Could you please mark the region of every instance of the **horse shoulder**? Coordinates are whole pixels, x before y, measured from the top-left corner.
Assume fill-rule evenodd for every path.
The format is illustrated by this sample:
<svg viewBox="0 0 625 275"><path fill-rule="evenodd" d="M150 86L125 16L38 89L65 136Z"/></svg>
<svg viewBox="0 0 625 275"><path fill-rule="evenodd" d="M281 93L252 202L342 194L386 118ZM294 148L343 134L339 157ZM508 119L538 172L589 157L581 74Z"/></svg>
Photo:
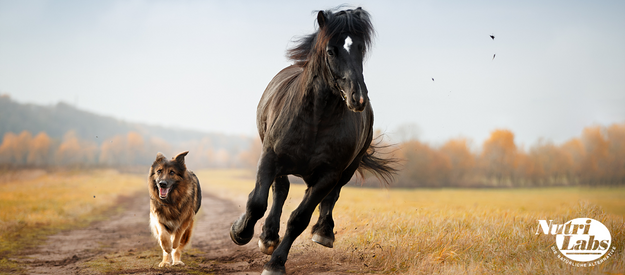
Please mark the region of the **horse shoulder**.
<svg viewBox="0 0 625 275"><path fill-rule="evenodd" d="M289 94L294 92L293 87L298 77L303 70L301 66L292 65L280 71L270 82L266 88L259 102L257 109L257 128L262 141L263 141L268 131L276 121L279 115L288 107L286 102Z"/></svg>

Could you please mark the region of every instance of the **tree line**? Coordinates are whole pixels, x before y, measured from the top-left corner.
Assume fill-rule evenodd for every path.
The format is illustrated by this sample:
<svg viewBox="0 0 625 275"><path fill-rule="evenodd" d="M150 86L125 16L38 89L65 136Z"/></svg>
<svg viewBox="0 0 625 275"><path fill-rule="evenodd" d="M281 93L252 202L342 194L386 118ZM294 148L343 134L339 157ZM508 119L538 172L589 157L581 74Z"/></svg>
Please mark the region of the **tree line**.
<svg viewBox="0 0 625 275"><path fill-rule="evenodd" d="M0 145L0 166L7 168L38 168L61 167L83 168L106 167L120 168L118 167L148 166L152 164L158 152L162 152L171 157L180 152L189 150L190 154L186 158L189 169L210 168L243 167L247 165L246 161L242 160L246 152L234 154L224 148L217 149L208 137L197 140L188 141L173 145L160 138L154 137L145 137L137 132L131 131L124 135L119 134L100 141L97 136L90 140L79 137L75 131L69 131L60 139L52 138L44 132L40 132L35 135L25 130L18 134L11 132L6 133Z"/></svg>
<svg viewBox="0 0 625 275"><path fill-rule="evenodd" d="M417 140L410 140L396 146L392 155L401 160L402 166L394 187L533 187L556 186L612 186L625 184L625 123L608 126L593 126L585 128L580 137L573 138L562 144L556 144L542 139L527 149L522 148L515 144L512 131L501 129L492 131L489 138L483 142L480 149L474 149L469 140L464 138L450 139L441 146L435 147Z"/></svg>
<svg viewBox="0 0 625 275"><path fill-rule="evenodd" d="M561 144L540 140L527 149L518 146L511 131L503 129L494 130L478 148L467 138L450 139L440 146L434 146L416 139L412 139L396 145L389 145L385 157L392 157L399 160L399 172L391 187L534 187L557 186L612 186L625 184L625 123L606 126L586 126L581 135ZM262 147L259 138L253 140L246 150L231 151L216 148L208 137L173 145L162 139L154 137L146 137L132 131L124 135L117 135L100 141L96 138L91 140L82 139L73 131L68 131L62 139L51 138L43 131L33 136L28 130L18 134L11 132L6 133L0 145L0 166L12 168L29 167L75 167L79 168L98 167L112 167L149 166L155 158L157 152L163 152L169 157L187 149L191 152L186 158L189 169L212 168L244 168L255 169ZM357 181L356 185L381 186L376 180L369 177L364 181Z"/></svg>

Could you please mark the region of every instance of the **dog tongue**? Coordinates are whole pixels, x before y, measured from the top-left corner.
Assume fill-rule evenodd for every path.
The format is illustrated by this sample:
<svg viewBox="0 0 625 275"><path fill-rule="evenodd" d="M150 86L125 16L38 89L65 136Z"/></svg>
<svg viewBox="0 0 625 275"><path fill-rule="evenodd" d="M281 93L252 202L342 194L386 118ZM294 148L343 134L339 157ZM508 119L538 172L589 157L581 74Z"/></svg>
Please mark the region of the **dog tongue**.
<svg viewBox="0 0 625 275"><path fill-rule="evenodd" d="M166 198L169 190L169 188L161 188L159 189L160 193L160 197L162 198Z"/></svg>

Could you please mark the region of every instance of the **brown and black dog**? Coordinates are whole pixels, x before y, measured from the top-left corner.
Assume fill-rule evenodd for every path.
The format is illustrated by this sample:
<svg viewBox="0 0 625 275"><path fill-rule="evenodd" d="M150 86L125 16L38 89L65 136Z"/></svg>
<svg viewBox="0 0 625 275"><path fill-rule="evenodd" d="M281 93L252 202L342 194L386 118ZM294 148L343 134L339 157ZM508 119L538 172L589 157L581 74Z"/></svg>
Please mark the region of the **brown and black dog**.
<svg viewBox="0 0 625 275"><path fill-rule="evenodd" d="M198 179L193 172L187 170L184 159L188 152L188 150L179 154L169 161L160 151L150 169L148 180L148 185L150 197L150 226L153 234L158 241L163 251L163 259L158 267L164 267L174 265L184 265L180 258L182 250L190 240L194 222L194 217L201 205L201 189Z"/></svg>

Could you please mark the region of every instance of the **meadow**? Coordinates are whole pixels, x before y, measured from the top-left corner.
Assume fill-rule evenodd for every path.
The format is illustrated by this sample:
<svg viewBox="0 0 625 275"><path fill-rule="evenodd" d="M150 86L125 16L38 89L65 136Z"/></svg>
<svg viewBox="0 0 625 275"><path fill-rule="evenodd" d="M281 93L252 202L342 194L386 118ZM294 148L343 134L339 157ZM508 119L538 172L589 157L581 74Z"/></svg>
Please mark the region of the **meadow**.
<svg viewBox="0 0 625 275"><path fill-rule="evenodd" d="M60 230L83 226L93 221L104 218L103 211L121 211L121 209L112 209L120 195L132 194L145 187L145 176L132 174L122 174L114 170L76 171L67 171L52 173L48 173L42 170L20 170L16 171L2 171L0 179L0 232L0 259L12 254L19 250L36 244L47 235L52 234Z"/></svg>
<svg viewBox="0 0 625 275"><path fill-rule="evenodd" d="M351 262L361 266L354 273L427 274L568 274L574 273L623 274L625 270L625 254L623 250L625 232L625 188L584 188L580 187L512 189L406 189L366 188L347 186L343 190L334 212L336 240L333 250L310 243L310 228L302 234L293 247L291 257L301 257L308 253L324 253L337 262ZM104 218L104 211L124 211L116 208L115 198L145 189L145 175L119 173L110 169L85 172L5 172L0 180L0 270L13 263L5 259L18 251L35 244L49 234L72 227L86 226L89 222ZM592 267L576 267L568 265L555 256L550 248L555 242L555 236L536 234L539 219L562 222L581 217L593 218L605 224L611 232L615 252L605 263ZM240 170L202 170L196 172L204 190L232 200L242 208L254 184L254 172ZM301 184L293 184L285 206L281 228L282 236L290 213L299 203L306 187Z"/></svg>
<svg viewBox="0 0 625 275"><path fill-rule="evenodd" d="M361 262L362 268L358 272L367 272L423 274L576 274L598 273L623 274L625 270L625 255L623 251L625 232L625 188L585 188L581 187L506 189L400 189L366 188L347 186L342 191L334 211L336 241L333 250L310 244L310 228L299 237L292 249L292 255L311 253L331 253L333 258L338 261ZM552 220L563 223L578 217L593 218L605 224L611 232L616 252L609 260L597 266L584 268L569 266L551 253L550 247L555 244L555 237L550 235L536 235L538 220ZM243 205L254 184L254 175L246 171L199 171L200 179L212 179L204 184L208 190L223 197L233 198ZM304 184L292 184L282 217L281 232L282 237L290 213L301 201L305 188ZM316 221L316 216L312 216L311 225Z"/></svg>

